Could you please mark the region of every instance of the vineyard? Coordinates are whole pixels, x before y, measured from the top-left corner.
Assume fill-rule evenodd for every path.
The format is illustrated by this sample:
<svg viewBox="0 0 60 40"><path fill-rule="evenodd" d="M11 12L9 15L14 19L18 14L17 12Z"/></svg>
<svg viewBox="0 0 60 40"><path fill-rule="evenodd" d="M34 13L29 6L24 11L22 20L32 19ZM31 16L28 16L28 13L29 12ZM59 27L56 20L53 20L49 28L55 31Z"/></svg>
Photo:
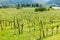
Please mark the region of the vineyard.
<svg viewBox="0 0 60 40"><path fill-rule="evenodd" d="M24 8L20 9L12 8L9 8L5 9L0 9L0 40L45 40L45 38L51 37L56 35L60 33L60 10L53 10L41 12L34 12L34 8Z"/></svg>

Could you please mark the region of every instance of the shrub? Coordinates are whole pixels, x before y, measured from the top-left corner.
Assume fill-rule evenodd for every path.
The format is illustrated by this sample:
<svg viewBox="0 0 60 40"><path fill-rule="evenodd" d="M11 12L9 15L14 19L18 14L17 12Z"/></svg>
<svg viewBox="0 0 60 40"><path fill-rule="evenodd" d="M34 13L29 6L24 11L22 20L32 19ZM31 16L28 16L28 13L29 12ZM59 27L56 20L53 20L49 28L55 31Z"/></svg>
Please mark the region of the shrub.
<svg viewBox="0 0 60 40"><path fill-rule="evenodd" d="M39 7L39 3L32 3L32 5L31 3L32 7Z"/></svg>
<svg viewBox="0 0 60 40"><path fill-rule="evenodd" d="M9 8L9 5L3 5L1 6L0 7L1 8Z"/></svg>
<svg viewBox="0 0 60 40"><path fill-rule="evenodd" d="M52 9L52 6L49 7Z"/></svg>
<svg viewBox="0 0 60 40"><path fill-rule="evenodd" d="M21 9L21 7L22 9L21 4L18 4L14 6L18 9Z"/></svg>
<svg viewBox="0 0 60 40"><path fill-rule="evenodd" d="M9 5L2 5L2 8L9 8Z"/></svg>
<svg viewBox="0 0 60 40"><path fill-rule="evenodd" d="M2 7L3 6L0 6L0 10Z"/></svg>
<svg viewBox="0 0 60 40"><path fill-rule="evenodd" d="M34 10L37 11L42 11L40 12L45 11L49 11L51 9L45 6L40 5L39 7Z"/></svg>

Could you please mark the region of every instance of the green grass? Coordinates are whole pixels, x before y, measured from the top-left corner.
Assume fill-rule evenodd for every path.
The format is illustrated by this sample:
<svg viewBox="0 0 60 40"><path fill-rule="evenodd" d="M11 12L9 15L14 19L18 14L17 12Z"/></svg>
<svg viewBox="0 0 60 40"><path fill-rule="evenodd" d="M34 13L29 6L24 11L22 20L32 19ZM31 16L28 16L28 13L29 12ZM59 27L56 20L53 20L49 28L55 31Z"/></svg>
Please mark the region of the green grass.
<svg viewBox="0 0 60 40"><path fill-rule="evenodd" d="M44 40L60 40L60 34L57 34L57 35L50 37L42 39Z"/></svg>
<svg viewBox="0 0 60 40"><path fill-rule="evenodd" d="M39 32L39 27L41 27L39 23L39 20L41 20L43 21L44 29L45 31L47 26L50 30L51 28L52 27L56 27L58 24L60 27L60 10L54 10L41 12L34 12L34 8L26 8L20 9L12 8L8 8L6 9L0 9L0 16L1 14L0 20L4 20L6 20L7 18L8 22L13 21L14 16L18 15L17 16L17 17L19 20L20 27L21 29L21 24L24 23L24 30L23 34L20 34L19 36L17 28L15 32L14 33L14 29L12 29L11 30L11 26L7 25L9 26L4 26L3 27L3 31L2 31L0 26L0 40L37 40L39 38L40 32L39 34L40 30ZM60 34L57 35L56 35L49 37L43 39L46 40L51 40L49 39L53 40L53 39L55 40L59 40L59 36ZM35 25L34 26L36 27L36 31L34 33L33 28L35 28L31 25L35 22ZM54 22L53 26L51 25L53 24L49 22L49 20L53 20ZM28 22L27 22L29 18L30 21L28 25ZM30 33L29 30L28 26L30 26L31 30L30 28ZM12 27L13 28L14 28L14 25L12 25ZM5 25L6 21L4 23ZM53 32L56 33L56 32L57 31ZM13 34L17 33L16 34L16 35ZM3 22L2 24L3 26ZM6 29L4 28L6 27ZM59 32L60 33L60 29ZM51 33L50 31L49 33ZM55 39L53 38L57 38ZM38 18L39 16L39 19ZM7 23L7 24L8 24L9 23ZM17 26L16 25L16 27L17 27Z"/></svg>

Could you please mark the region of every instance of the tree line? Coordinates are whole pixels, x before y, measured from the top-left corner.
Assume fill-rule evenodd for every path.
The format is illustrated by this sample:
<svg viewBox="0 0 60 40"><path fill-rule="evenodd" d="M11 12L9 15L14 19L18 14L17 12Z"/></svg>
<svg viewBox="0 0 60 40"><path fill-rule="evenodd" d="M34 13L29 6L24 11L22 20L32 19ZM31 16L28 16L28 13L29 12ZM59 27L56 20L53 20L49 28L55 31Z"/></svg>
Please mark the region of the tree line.
<svg viewBox="0 0 60 40"><path fill-rule="evenodd" d="M6 8L13 7L17 8L24 7L37 7L41 4L37 3L33 3L29 4L28 3L26 4L21 4L9 5L0 5L0 8Z"/></svg>

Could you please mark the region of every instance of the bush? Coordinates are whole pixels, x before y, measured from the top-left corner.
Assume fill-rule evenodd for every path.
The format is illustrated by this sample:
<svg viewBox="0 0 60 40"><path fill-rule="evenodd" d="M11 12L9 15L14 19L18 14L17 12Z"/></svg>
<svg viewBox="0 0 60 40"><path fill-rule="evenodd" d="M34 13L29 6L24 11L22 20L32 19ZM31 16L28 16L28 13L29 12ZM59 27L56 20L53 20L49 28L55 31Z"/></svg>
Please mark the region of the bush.
<svg viewBox="0 0 60 40"><path fill-rule="evenodd" d="M49 7L52 9L52 6Z"/></svg>
<svg viewBox="0 0 60 40"><path fill-rule="evenodd" d="M9 8L9 5L2 5L1 7L0 5L0 9L3 8Z"/></svg>
<svg viewBox="0 0 60 40"><path fill-rule="evenodd" d="M20 9L22 8L21 4L17 4L16 6L15 4L15 8Z"/></svg>
<svg viewBox="0 0 60 40"><path fill-rule="evenodd" d="M3 6L0 6L0 10L2 7Z"/></svg>
<svg viewBox="0 0 60 40"><path fill-rule="evenodd" d="M49 11L51 9L45 6L40 5L39 7L34 10L37 11Z"/></svg>
<svg viewBox="0 0 60 40"><path fill-rule="evenodd" d="M32 5L31 3L32 7L39 7L39 3L32 3Z"/></svg>
<svg viewBox="0 0 60 40"><path fill-rule="evenodd" d="M2 8L9 8L9 5L2 5Z"/></svg>

